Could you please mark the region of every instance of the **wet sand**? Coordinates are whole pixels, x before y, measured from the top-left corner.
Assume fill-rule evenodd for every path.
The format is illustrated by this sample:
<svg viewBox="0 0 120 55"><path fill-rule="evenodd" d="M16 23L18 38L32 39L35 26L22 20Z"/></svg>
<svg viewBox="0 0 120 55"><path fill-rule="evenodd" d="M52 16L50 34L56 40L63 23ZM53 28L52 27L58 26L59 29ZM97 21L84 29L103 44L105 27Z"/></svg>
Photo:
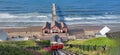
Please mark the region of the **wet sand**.
<svg viewBox="0 0 120 55"><path fill-rule="evenodd" d="M107 26L112 30L109 32L116 32L120 31L120 24L119 23L116 23L112 24L78 24L68 25L68 29L74 31L80 31L82 29L92 30L96 29L100 29L105 26ZM13 30L17 31L21 31L19 30L23 31L25 30L29 31L33 30L31 31L41 31L42 26L33 26L31 27L0 27L0 29L6 30L9 31L15 31Z"/></svg>

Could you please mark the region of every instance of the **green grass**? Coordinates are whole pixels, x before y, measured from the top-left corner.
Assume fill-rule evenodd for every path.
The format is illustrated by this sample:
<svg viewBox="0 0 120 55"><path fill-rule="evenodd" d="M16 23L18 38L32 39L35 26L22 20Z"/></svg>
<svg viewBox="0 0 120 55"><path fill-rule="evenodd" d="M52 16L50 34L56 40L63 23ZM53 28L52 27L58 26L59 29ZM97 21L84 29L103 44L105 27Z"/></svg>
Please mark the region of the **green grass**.
<svg viewBox="0 0 120 55"><path fill-rule="evenodd" d="M64 50L69 50L75 53L81 54L94 55L100 55L100 54L104 55L108 55L115 54L115 52L117 52L118 43L117 42L115 39L111 39L104 37L100 37L96 38L87 39L79 40L71 40L65 43L68 44L72 44L73 46L72 47L69 45L64 47ZM104 48L107 50L103 50L103 46L107 46ZM88 47L89 45L89 49ZM82 46L82 47L81 48L81 46ZM83 46L84 46L84 47L83 48ZM96 47L95 48L95 46L96 46Z"/></svg>
<svg viewBox="0 0 120 55"><path fill-rule="evenodd" d="M113 47L117 46L117 42L115 40L104 37L99 37L97 38L86 39L80 40L71 40L66 43L67 44L82 45L92 45L95 46L93 45L100 46L106 46L104 45L108 46Z"/></svg>
<svg viewBox="0 0 120 55"><path fill-rule="evenodd" d="M51 53L42 49L40 51L41 55L51 55Z"/></svg>
<svg viewBox="0 0 120 55"><path fill-rule="evenodd" d="M74 44L78 45L85 44L83 43L87 40L82 39L84 40L71 40L66 43L67 44Z"/></svg>
<svg viewBox="0 0 120 55"><path fill-rule="evenodd" d="M37 45L50 45L50 41L48 40L43 40L39 41L37 41L35 42L39 44Z"/></svg>
<svg viewBox="0 0 120 55"><path fill-rule="evenodd" d="M26 47L31 46L36 46L34 41L32 40L29 40L25 41L8 41L0 42L0 45L8 45L21 47L22 46Z"/></svg>
<svg viewBox="0 0 120 55"><path fill-rule="evenodd" d="M100 38L95 38L89 39L83 43L86 45L92 45L101 46L105 46L105 45L109 47L113 47L117 46L117 42L115 40L103 37L98 37Z"/></svg>
<svg viewBox="0 0 120 55"><path fill-rule="evenodd" d="M26 47L39 45L41 46L44 45L50 45L50 41L46 40L36 41L32 40L28 40L26 41L6 41L0 42L0 45L6 45L17 46L22 47L20 46Z"/></svg>
<svg viewBox="0 0 120 55"><path fill-rule="evenodd" d="M33 54L28 51L26 51L26 49L30 49L35 50L39 52L43 55L48 55L51 53L43 50L41 49L43 49L42 46L46 45L50 45L50 41L46 40L38 41L30 40L26 40L28 41L4 41L0 42L0 55L3 55L1 54L6 55L35 55Z"/></svg>

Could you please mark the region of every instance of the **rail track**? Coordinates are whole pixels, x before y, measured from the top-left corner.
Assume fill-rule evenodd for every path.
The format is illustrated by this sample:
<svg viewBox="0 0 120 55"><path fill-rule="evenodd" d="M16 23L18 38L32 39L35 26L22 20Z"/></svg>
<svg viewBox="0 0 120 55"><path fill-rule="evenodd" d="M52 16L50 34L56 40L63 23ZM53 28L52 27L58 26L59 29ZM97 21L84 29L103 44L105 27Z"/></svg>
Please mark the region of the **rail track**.
<svg viewBox="0 0 120 55"><path fill-rule="evenodd" d="M79 55L71 52L70 52L62 50L55 50L57 51L52 51L52 54L50 55Z"/></svg>
<svg viewBox="0 0 120 55"><path fill-rule="evenodd" d="M59 55L58 51L56 50L54 51L52 51L51 55Z"/></svg>

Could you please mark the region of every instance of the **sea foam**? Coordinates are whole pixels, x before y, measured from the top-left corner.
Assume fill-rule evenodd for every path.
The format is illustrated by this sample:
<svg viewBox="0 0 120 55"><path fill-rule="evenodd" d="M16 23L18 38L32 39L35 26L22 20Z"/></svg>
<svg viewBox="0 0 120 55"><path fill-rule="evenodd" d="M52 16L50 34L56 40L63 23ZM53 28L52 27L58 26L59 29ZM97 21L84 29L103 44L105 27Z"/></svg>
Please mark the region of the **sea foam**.
<svg viewBox="0 0 120 55"><path fill-rule="evenodd" d="M0 22L48 22L46 21L50 22L51 20L51 14L47 14L33 13L28 13L20 14L16 14L4 13L0 13Z"/></svg>
<svg viewBox="0 0 120 55"><path fill-rule="evenodd" d="M48 18L48 16L46 15L48 15L51 16L48 14L43 15L45 14L33 13L28 13L20 14L16 14L4 13L0 13L0 18L30 18L34 17L39 18Z"/></svg>
<svg viewBox="0 0 120 55"><path fill-rule="evenodd" d="M119 19L120 17L119 15L107 15L95 16L91 15L91 16L82 17L84 16L80 17L81 16L77 17L65 17L64 19L67 21L80 20L94 20L107 19Z"/></svg>

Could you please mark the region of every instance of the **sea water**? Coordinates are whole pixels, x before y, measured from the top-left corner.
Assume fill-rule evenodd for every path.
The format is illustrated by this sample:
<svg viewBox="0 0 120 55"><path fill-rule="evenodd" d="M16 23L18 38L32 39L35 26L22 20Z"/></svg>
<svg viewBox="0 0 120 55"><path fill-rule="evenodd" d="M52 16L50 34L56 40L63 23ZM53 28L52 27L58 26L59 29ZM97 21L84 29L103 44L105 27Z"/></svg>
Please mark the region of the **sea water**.
<svg viewBox="0 0 120 55"><path fill-rule="evenodd" d="M62 21L67 22L65 23L69 25L74 24L103 24L116 23L120 23L120 0L0 0L0 26L40 26L44 24L46 22L51 22L52 18L51 10L52 6L52 3L55 3L56 5L56 9L58 21Z"/></svg>

